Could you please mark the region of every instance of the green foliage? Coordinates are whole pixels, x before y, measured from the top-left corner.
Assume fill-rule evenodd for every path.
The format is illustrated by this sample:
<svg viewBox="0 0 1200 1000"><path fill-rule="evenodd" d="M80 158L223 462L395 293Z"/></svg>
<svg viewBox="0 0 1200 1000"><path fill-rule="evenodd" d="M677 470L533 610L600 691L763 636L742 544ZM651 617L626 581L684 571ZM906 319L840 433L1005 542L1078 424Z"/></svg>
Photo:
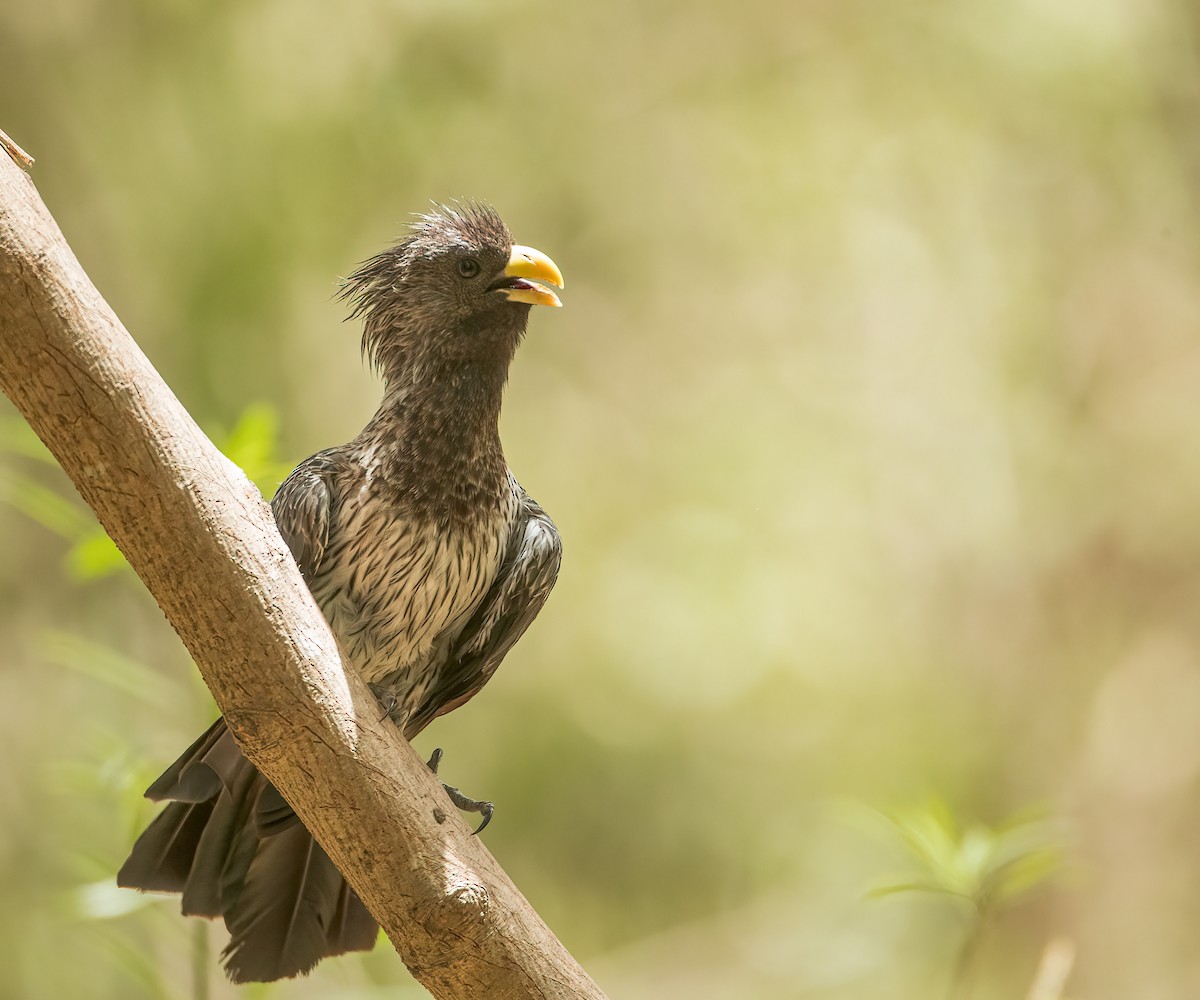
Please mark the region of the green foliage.
<svg viewBox="0 0 1200 1000"><path fill-rule="evenodd" d="M519 240L549 251L566 273L565 309L534 317L505 401L503 439L514 469L563 529L564 571L548 607L482 695L432 728L421 749L444 746L453 782L498 802L487 845L613 997L928 999L932 968L944 965L949 933L982 928L974 1000L1027 997L1036 942L1061 934L1079 955L1074 995L1092 1000L1192 996L1200 979L1200 851L1200 728L1200 469L1195 400L1200 378L1200 142L1195 141L1200 5L1182 0L1051 3L786 3L782 0L534 5L404 0L383 4L7 1L0 3L0 125L39 159L32 176L88 272L182 401L269 494L272 456L302 456L355 435L379 398L337 294L338 278L394 237L428 199L468 195L496 202ZM65 923L57 899L112 869L151 810L139 791L205 723L209 709L175 637L21 423L0 412L0 691L6 707L0 837L0 992L26 999L185 996L190 930L169 902L111 919ZM923 890L867 906L860 887L879 866L819 803L905 801L934 788L963 816L1004 816L1025 801L1057 802L1089 884L1060 899L1040 830L914 820L892 883ZM292 1000L413 990L394 955L382 948L274 990ZM88 648L47 645L46 631L83 636L177 683L178 700L133 694L145 678ZM280 444L271 418L243 413L254 399L278 408ZM216 976L213 997L240 997Z"/></svg>
<svg viewBox="0 0 1200 1000"><path fill-rule="evenodd" d="M912 873L879 884L867 895L875 899L911 893L929 893L950 903L965 916L966 926L949 979L948 998L966 998L971 994L973 977L987 930L998 913L1045 889L1064 870L1065 852L1058 828L1045 817L1025 811L992 828L980 823L962 824L944 800L933 796L921 805L886 813L890 839L900 844L914 866Z"/></svg>
<svg viewBox="0 0 1200 1000"><path fill-rule="evenodd" d="M82 582L98 580L128 568L128 564L113 540L102 528L94 524L71 545L64 558L66 571L72 579Z"/></svg>
<svg viewBox="0 0 1200 1000"><path fill-rule="evenodd" d="M34 466L57 470L57 462L20 417L10 417L0 423L0 456L8 456L8 461L0 462L0 500L69 543L62 562L68 577L79 582L97 581L129 568L121 552L59 473L49 477L53 485L46 485L31 471L23 471L19 460L26 459ZM244 409L229 433L214 436L215 444L269 497L292 467L279 459L279 417L273 406L259 402Z"/></svg>
<svg viewBox="0 0 1200 1000"><path fill-rule="evenodd" d="M222 437L214 439L224 454L242 469L255 485L269 498L275 489L291 470L292 465L279 459L279 415L274 406L260 402L249 406L243 410L232 430Z"/></svg>
<svg viewBox="0 0 1200 1000"><path fill-rule="evenodd" d="M869 894L874 899L907 892L929 892L969 905L979 914L988 914L1018 902L1040 889L1063 870L1066 855L1057 827L1047 819L1022 813L993 828L979 823L962 826L945 801L934 796L921 805L887 813L891 831L915 864L914 873L876 886Z"/></svg>
<svg viewBox="0 0 1200 1000"><path fill-rule="evenodd" d="M46 662L76 672L83 677L104 684L151 709L167 707L178 691L157 672L112 646L96 642L79 635L56 630L42 632L39 653Z"/></svg>

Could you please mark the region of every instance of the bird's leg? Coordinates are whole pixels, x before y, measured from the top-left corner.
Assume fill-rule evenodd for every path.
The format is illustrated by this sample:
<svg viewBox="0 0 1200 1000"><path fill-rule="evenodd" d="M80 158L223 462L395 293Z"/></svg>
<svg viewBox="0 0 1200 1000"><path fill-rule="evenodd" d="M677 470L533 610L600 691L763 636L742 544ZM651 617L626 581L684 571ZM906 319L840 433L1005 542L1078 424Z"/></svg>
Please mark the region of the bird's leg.
<svg viewBox="0 0 1200 1000"><path fill-rule="evenodd" d="M489 824L494 812L494 806L492 802L469 798L456 788L443 783L443 787L454 805L459 809L466 812L478 812L482 818L480 824L473 832L473 836L477 835Z"/></svg>
<svg viewBox="0 0 1200 1000"><path fill-rule="evenodd" d="M394 691L382 688L381 686L374 684L368 684L371 690L385 710L383 714L377 722L381 722L390 717L397 707L398 703L397 698Z"/></svg>
<svg viewBox="0 0 1200 1000"><path fill-rule="evenodd" d="M489 824L494 812L494 806L492 802L472 799L463 794L460 790L443 782L443 787L454 805L461 811L479 813L483 819L472 835L478 835ZM442 748L435 748L427 764L430 771L437 777L439 764L443 756Z"/></svg>

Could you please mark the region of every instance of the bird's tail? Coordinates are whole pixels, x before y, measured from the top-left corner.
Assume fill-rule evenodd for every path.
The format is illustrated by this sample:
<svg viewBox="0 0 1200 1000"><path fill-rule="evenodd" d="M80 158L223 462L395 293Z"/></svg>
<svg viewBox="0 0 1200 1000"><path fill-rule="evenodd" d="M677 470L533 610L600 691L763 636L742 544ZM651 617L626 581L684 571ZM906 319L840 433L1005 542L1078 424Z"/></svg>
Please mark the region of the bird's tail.
<svg viewBox="0 0 1200 1000"><path fill-rule="evenodd" d="M276 789L243 756L220 718L145 792L148 798L170 803L141 835L117 877L119 887L181 893L183 914L223 918L232 938L223 954L226 971L234 982L271 981L308 972L321 958L373 947L378 929L376 922Z"/></svg>

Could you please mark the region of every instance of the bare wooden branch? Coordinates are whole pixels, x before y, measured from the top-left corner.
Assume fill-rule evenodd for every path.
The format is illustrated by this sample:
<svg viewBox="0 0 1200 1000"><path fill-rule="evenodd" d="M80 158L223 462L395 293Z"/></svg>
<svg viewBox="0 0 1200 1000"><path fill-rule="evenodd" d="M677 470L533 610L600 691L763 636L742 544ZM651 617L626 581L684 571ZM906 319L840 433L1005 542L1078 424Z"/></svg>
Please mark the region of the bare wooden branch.
<svg viewBox="0 0 1200 1000"><path fill-rule="evenodd" d="M380 723L378 704L357 676L344 674L333 637L307 590L257 489L204 436L89 281L27 176L6 157L0 157L0 384L49 447L160 605L193 656L246 755L277 786L381 923L414 976L437 997L598 998L604 995L568 953L449 804L440 786L390 722Z"/></svg>
<svg viewBox="0 0 1200 1000"><path fill-rule="evenodd" d="M2 130L0 130L0 145L19 166L26 170L30 169L34 164L35 160Z"/></svg>
<svg viewBox="0 0 1200 1000"><path fill-rule="evenodd" d="M1044 949L1034 982L1028 995L1028 1000L1062 1000L1075 960L1075 945L1069 938L1059 937L1051 940Z"/></svg>

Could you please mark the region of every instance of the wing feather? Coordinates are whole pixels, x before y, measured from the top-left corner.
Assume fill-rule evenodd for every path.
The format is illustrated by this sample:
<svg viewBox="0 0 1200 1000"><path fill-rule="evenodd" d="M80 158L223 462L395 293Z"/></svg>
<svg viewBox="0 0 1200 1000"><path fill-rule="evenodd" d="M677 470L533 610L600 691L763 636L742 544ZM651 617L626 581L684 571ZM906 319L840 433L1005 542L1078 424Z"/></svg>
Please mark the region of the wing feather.
<svg viewBox="0 0 1200 1000"><path fill-rule="evenodd" d="M436 718L464 704L487 683L507 653L527 629L543 606L557 578L561 562L561 539L555 526L543 509L518 486L520 501L519 513L513 524L500 570L480 605L450 648L447 663L422 704L409 719L405 734L410 739Z"/></svg>
<svg viewBox="0 0 1200 1000"><path fill-rule="evenodd" d="M280 487L271 503L278 530L290 549L306 582L310 584L319 570L328 545L333 518L330 483L335 467L332 450L316 454L297 466Z"/></svg>

